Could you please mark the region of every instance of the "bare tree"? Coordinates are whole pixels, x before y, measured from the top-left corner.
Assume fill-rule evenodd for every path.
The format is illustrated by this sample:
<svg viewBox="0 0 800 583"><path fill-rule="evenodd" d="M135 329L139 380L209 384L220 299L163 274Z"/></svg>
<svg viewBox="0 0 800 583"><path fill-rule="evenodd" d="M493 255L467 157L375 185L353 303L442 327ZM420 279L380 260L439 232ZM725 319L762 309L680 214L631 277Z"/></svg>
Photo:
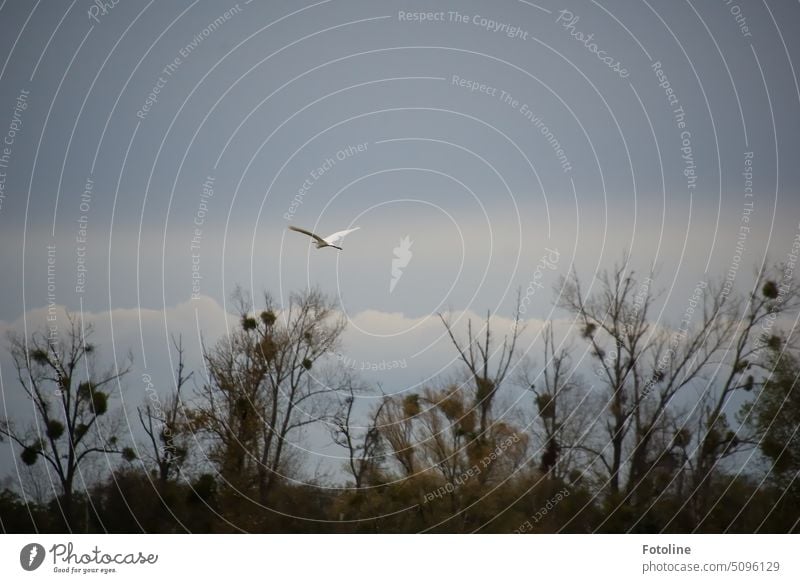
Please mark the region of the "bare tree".
<svg viewBox="0 0 800 583"><path fill-rule="evenodd" d="M346 384L347 395L341 400L338 410L331 420L331 432L333 441L347 451L347 457L346 468L353 478L355 490L360 490L367 480L376 473L379 467L379 459L382 444L378 422L387 400L382 400L372 413L366 427L360 428L354 425L354 409L356 394L352 381L348 380Z"/></svg>
<svg viewBox="0 0 800 583"><path fill-rule="evenodd" d="M676 330L662 327L653 330L648 339L646 357L641 370L637 367L636 376L641 378L641 389L637 389L633 419L634 437L630 458L630 468L626 488L627 496L634 496L645 483L647 477L658 468L680 468L680 460L675 459L675 448L680 448L688 436L683 427L673 428L681 417L675 405L675 397L687 387L708 382L712 363L732 334L734 325L730 315L731 303L727 301L722 287L704 283L697 286L689 303L698 305L691 318L687 315ZM654 492L639 492L641 498L649 499Z"/></svg>
<svg viewBox="0 0 800 583"><path fill-rule="evenodd" d="M475 393L474 398L480 414L479 419L480 434L486 432L493 403L498 390L505 379L515 355L517 341L525 329L520 320L520 302L518 297L513 323L509 334L504 335L502 343L499 347L493 344L491 328L491 315L488 311L481 331L473 332L473 320L468 318L466 343L458 340L453 329L453 323L440 312L439 316L453 345L456 349L461 360L466 366L473 380ZM493 358L496 362L495 366L490 365Z"/></svg>
<svg viewBox="0 0 800 583"><path fill-rule="evenodd" d="M599 275L599 290L585 298L577 275L562 281L559 305L575 315L582 326L582 334L590 346L597 376L607 389L606 443L588 450L595 454L607 471L610 494L630 503L649 500L660 490L665 471L680 474L678 484L683 487L683 467L690 471L697 508L705 506L701 498L711 472L721 460L752 444L743 434L744 428L731 426L724 409L734 391L748 391L761 382L754 372L759 365L753 358L764 341L757 331L771 315L796 309L798 302L795 287L786 283L779 298L778 285L763 272L757 273L755 291L744 298L732 293L729 285L700 282L688 300L683 319L677 327L651 324L648 314L656 297L651 290L652 275L639 282L624 264ZM702 390L700 402L683 412L676 405L676 398L690 385ZM771 335L767 342L780 342ZM697 424L694 432L689 427L693 421Z"/></svg>
<svg viewBox="0 0 800 583"><path fill-rule="evenodd" d="M742 414L751 430L763 455L771 462L768 480L796 500L800 490L798 479L800 475L800 431L798 431L798 421L800 417L800 391L797 386L800 375L800 351L794 346L789 350L785 344L774 343L764 358L769 370L765 376L763 384L758 393L758 399L745 405Z"/></svg>
<svg viewBox="0 0 800 583"><path fill-rule="evenodd" d="M147 436L149 452L146 457L157 467L159 483L163 488L179 471L188 454L188 441L182 437L185 431L185 424L181 391L192 376L193 372L186 373L182 337L172 339L177 355L178 362L174 380L175 390L162 403L153 386L149 401L144 407L137 408L139 420Z"/></svg>
<svg viewBox="0 0 800 583"><path fill-rule="evenodd" d="M606 454L607 447L595 452L608 471L608 478L611 494L616 495L620 489L620 475L623 462L624 447L644 386L643 368L646 354L653 348L649 333L648 311L654 298L649 285L637 291L637 283L631 275L626 275L626 265L602 273L599 277L600 290L590 297L584 297L581 282L575 272L569 279L563 278L558 286L561 290L558 305L576 316L582 327L582 335L589 343L596 363L595 372L607 389L608 411L605 427L611 449L610 454Z"/></svg>
<svg viewBox="0 0 800 583"><path fill-rule="evenodd" d="M588 396L582 379L572 364L570 355L571 345L557 348L552 323L548 323L543 330L543 347L544 365L539 369L526 361L521 367L517 382L533 393L537 418L527 425L533 425L533 432L541 445L540 470L558 480L565 480L586 456L583 446L590 432L593 401Z"/></svg>
<svg viewBox="0 0 800 583"><path fill-rule="evenodd" d="M18 429L13 421L6 419L0 422L0 434L5 435L20 447L22 462L32 466L42 457L54 470L62 489L61 508L67 527L71 530L75 525L74 507L75 481L81 467L95 454L120 454L127 459L134 459L133 449L120 446L108 423L101 422L109 409L109 401L113 395L109 386L129 372L131 357L120 368L97 372L95 368L95 346L88 341L93 331L92 324L83 325L73 315L66 313L67 329L57 336L43 332L34 332L28 340L14 333L9 335L11 354L20 384L34 406L35 420L24 429Z"/></svg>
<svg viewBox="0 0 800 583"><path fill-rule="evenodd" d="M800 306L800 290L785 266L778 265L756 271L753 289L743 297L734 297L729 306L730 310L726 315L730 323L730 332L720 345L721 355L714 364L716 368L713 389L704 392L698 417L697 442L692 463L696 496L695 513L701 512L707 505L706 497L712 472L722 460L745 448L752 448L758 442L750 424L743 419L732 425L726 413L728 403L735 392L749 393L755 389L760 390L769 379L774 365L771 355L773 351L791 348L771 323L782 315L795 314Z"/></svg>
<svg viewBox="0 0 800 583"><path fill-rule="evenodd" d="M261 502L265 503L275 484L279 480L287 460L286 446L291 433L319 419L323 415L318 398L332 391L324 370L312 373L314 364L337 347L345 322L330 300L316 289L300 294L293 294L283 309L278 308L271 296L266 295L264 308L257 317L250 316L250 303L240 294L241 328L231 333L204 355L211 380L200 390L200 403L191 414L193 426L212 436L216 444L212 454L229 482L245 488L255 485Z"/></svg>
<svg viewBox="0 0 800 583"><path fill-rule="evenodd" d="M245 490L252 486L259 452L260 427L263 422L258 416L263 407L261 392L265 366L261 359L252 337L243 329L237 329L211 347L204 349L204 357L208 380L198 390L198 399L193 407L187 410L187 419L191 430L199 438L205 438L209 444L207 458L215 464L222 479L234 490Z"/></svg>
<svg viewBox="0 0 800 583"><path fill-rule="evenodd" d="M452 521L459 531L469 530L469 524L481 523L488 518L475 519L473 505L490 491L509 488L516 483L514 478L523 478L522 469L527 458L528 439L513 424L489 417L486 431L481 433L479 427L480 412L468 392L456 384L439 389L426 388L419 393L387 397L379 419L381 436L385 439L387 453L397 463L388 467L388 480L396 484L417 501L416 511L423 523L432 526L443 521ZM436 504L429 504L435 492L446 500L447 510Z"/></svg>
<svg viewBox="0 0 800 583"><path fill-rule="evenodd" d="M725 296L720 288L714 288L704 283L698 286L689 302L698 308L692 307L691 314L699 314L699 318L686 318L675 331L664 325L654 326L650 321L650 311L657 296L652 289L653 272L639 282L624 262L612 270L603 272L598 278L599 290L589 297L584 297L580 280L574 273L569 280L562 280L559 305L575 315L582 326L582 336L590 345L597 377L607 388L608 415L605 425L608 447L592 450L607 470L610 491L613 496L621 492L623 463L628 469L624 490L626 496L631 496L662 457L661 453L653 451L652 442L668 421L667 411L679 391L702 378L702 372L726 340L733 326L725 311Z"/></svg>

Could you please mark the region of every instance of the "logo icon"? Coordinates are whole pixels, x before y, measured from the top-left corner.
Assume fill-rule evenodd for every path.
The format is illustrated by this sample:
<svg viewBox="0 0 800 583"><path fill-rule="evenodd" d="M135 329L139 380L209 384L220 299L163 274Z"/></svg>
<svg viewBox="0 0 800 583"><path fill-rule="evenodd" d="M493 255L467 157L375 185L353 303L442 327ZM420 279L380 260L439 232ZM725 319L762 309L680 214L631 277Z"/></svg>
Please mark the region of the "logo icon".
<svg viewBox="0 0 800 583"><path fill-rule="evenodd" d="M27 571L33 571L40 567L45 558L45 550L43 546L37 543L30 543L23 547L20 553L20 563L23 569Z"/></svg>
<svg viewBox="0 0 800 583"><path fill-rule="evenodd" d="M391 273L391 278L389 290L391 294L403 274L403 269L407 267L413 255L410 249L413 243L408 235L400 240L399 246L393 249L394 257L392 260Z"/></svg>

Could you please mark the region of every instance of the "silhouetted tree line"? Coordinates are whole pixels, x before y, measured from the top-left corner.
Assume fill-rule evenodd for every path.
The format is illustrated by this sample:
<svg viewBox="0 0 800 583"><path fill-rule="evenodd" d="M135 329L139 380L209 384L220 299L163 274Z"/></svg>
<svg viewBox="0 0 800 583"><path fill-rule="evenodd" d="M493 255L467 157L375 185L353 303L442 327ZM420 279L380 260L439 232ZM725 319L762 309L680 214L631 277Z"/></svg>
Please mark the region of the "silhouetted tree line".
<svg viewBox="0 0 800 583"><path fill-rule="evenodd" d="M182 341L175 339L177 363L170 394L151 399L137 410L144 440L123 444L121 419L110 406L131 361L101 371L89 327L72 319L66 333L56 340L43 333L9 338L19 384L33 405L34 421L23 427L10 420L0 421L0 438L12 442L31 481L23 485L25 496L10 488L0 492L0 525L5 532L689 532L797 532L800 528L800 392L796 391L800 360L792 335L780 330L779 320L797 313L800 297L790 270L781 265L757 273L751 291L736 294L729 280L700 282L688 299L682 321L669 326L658 311L652 273L641 278L623 264L597 276L588 292L574 272L555 285L556 303L574 318L575 338L558 339L551 324L542 329L542 362L520 356L519 340L526 327L518 314L499 334L497 320L467 321L464 336L448 315L439 316L463 373L416 391L375 398L365 411L360 396L377 394L328 356L338 350L345 321L330 299L317 290L294 294L283 307L267 295L260 312L237 293L241 319L236 330L203 351L202 382L186 368ZM310 459L296 443L312 424L328 432L344 458L340 475L311 474ZM102 480L86 477L99 464L105 464ZM41 483L57 485L57 495L48 495Z"/></svg>

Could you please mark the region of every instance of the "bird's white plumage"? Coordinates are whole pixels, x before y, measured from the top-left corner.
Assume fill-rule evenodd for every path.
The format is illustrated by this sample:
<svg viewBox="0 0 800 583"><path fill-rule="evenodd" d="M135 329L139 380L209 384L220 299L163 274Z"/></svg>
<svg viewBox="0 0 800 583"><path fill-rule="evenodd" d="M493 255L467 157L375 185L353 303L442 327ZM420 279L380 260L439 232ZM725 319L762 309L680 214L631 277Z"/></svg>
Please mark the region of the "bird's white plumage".
<svg viewBox="0 0 800 583"><path fill-rule="evenodd" d="M325 242L330 245L334 245L339 243L345 236L359 229L361 227L354 227L356 228L336 232L324 238Z"/></svg>
<svg viewBox="0 0 800 583"><path fill-rule="evenodd" d="M329 246L334 247L341 250L341 247L338 246L339 242L347 235L359 229L361 227L354 227L356 228L336 232L324 238L319 236L308 230L293 226L289 226L289 229L312 237L316 242L316 247L321 248Z"/></svg>

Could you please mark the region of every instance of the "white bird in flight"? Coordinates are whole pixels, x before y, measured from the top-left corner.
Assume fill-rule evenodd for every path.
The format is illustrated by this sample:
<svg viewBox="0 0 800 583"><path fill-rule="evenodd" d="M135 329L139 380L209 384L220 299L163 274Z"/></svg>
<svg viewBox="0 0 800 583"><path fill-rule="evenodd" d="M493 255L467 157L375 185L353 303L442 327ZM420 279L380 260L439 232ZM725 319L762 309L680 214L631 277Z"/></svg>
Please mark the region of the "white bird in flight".
<svg viewBox="0 0 800 583"><path fill-rule="evenodd" d="M334 233L324 238L321 237L307 230L293 226L289 226L289 229L312 237L316 242L316 248L332 247L342 251L342 247L337 245L344 237L350 233L359 229L361 227L356 227L352 229L345 230Z"/></svg>

